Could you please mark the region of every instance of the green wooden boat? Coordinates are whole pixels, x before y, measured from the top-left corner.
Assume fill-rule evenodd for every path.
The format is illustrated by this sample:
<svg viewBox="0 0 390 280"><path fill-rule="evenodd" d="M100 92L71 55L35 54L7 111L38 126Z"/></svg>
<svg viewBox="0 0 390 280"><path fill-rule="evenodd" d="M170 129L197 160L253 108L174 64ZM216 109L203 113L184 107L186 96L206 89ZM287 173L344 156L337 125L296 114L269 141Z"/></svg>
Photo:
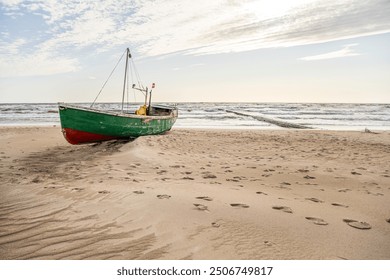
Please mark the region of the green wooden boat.
<svg viewBox="0 0 390 280"><path fill-rule="evenodd" d="M62 130L64 136L67 141L72 144L78 144L96 142L117 139L124 139L135 138L140 136L160 134L170 130L178 117L178 110L176 106L151 105L151 98L152 91L142 87L136 88L134 83L133 86L134 89L141 91L145 94L145 103L137 110L133 113L124 112L123 107L126 86L124 85L122 104L122 110L117 112L97 109L92 107L94 103L89 107L85 107L61 103L59 103L59 112ZM126 54L125 85L128 78L127 77L128 61L131 56L128 48ZM153 83L152 88L155 88Z"/></svg>

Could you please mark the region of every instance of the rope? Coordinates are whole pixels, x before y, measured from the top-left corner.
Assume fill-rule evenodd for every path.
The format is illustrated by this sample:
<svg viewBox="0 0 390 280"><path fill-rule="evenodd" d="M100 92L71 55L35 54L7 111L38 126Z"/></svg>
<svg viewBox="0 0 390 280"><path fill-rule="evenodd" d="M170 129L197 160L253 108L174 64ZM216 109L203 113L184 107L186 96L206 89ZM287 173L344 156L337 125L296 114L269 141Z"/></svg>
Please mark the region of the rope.
<svg viewBox="0 0 390 280"><path fill-rule="evenodd" d="M127 112L129 112L129 78L127 78L126 90L127 104Z"/></svg>
<svg viewBox="0 0 390 280"><path fill-rule="evenodd" d="M98 94L91 105L90 108L92 108L96 101L99 96L104 88L108 81L109 80L116 69L120 62L123 58L123 57L127 51L126 49L125 51L120 58L114 68L105 82L100 90Z"/></svg>
<svg viewBox="0 0 390 280"><path fill-rule="evenodd" d="M131 78L132 84L134 84L134 78L133 69L130 64L130 68ZM135 90L133 87L132 89L134 97L134 101L136 104L136 97Z"/></svg>
<svg viewBox="0 0 390 280"><path fill-rule="evenodd" d="M137 81L139 88L145 89L144 88L141 81L139 74L135 66L135 64L132 58L131 59L131 63L130 63L134 70L134 71Z"/></svg>

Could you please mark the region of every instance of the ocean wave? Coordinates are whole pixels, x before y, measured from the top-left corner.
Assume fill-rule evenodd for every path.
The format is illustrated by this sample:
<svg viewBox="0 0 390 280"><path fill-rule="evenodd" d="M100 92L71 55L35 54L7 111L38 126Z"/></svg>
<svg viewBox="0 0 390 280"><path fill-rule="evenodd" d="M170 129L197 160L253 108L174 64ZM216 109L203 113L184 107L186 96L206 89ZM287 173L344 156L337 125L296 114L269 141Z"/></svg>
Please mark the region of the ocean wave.
<svg viewBox="0 0 390 280"><path fill-rule="evenodd" d="M263 127L270 126L270 124L260 120L263 116L277 120L281 120L295 124L302 124L307 126L327 128L333 129L335 127L350 127L354 128L363 126L368 127L378 127L390 130L390 104L348 104L276 103L178 103L179 117L177 122L177 126L194 127ZM45 104L0 104L0 125L9 124L59 124L58 105L53 103L47 103ZM113 111L117 111L121 109L121 104L117 103L99 103L94 106L100 109ZM126 111L132 112L138 108L139 104L131 104L125 106ZM230 112L237 112L245 114L246 116L234 114ZM89 107L89 103L76 104L79 105ZM160 103L163 105L170 105L167 103Z"/></svg>

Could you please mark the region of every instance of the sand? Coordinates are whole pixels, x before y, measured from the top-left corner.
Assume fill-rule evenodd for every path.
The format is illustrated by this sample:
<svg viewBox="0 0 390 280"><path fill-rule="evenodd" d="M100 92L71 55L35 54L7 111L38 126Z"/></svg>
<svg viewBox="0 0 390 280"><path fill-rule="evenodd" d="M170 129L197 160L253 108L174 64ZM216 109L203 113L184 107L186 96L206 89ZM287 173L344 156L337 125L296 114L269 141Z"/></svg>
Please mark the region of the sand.
<svg viewBox="0 0 390 280"><path fill-rule="evenodd" d="M0 259L390 259L390 132L384 131L377 133L303 130L195 130L175 129L164 135L143 137L130 142L114 141L90 145L72 146L65 141L58 127L1 127L0 135Z"/></svg>

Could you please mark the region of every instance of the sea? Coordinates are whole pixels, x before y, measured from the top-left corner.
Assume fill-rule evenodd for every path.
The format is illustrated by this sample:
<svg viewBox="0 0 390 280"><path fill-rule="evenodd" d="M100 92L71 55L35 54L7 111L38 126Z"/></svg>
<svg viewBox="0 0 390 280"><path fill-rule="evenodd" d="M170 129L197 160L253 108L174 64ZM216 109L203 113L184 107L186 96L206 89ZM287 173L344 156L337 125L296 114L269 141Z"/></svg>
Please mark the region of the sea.
<svg viewBox="0 0 390 280"><path fill-rule="evenodd" d="M328 103L324 104L310 103L177 103L180 115L174 127L183 128L241 129L286 129L279 126L280 123L310 127L314 129L329 130L390 130L390 104L336 104ZM60 125L57 103L42 103L36 104L28 103L16 104L0 104L0 126L55 126ZM122 105L118 103L98 103L93 107L111 111L119 111ZM124 109L129 112L134 112L140 104L127 104ZM90 107L88 103L79 103L75 105Z"/></svg>

